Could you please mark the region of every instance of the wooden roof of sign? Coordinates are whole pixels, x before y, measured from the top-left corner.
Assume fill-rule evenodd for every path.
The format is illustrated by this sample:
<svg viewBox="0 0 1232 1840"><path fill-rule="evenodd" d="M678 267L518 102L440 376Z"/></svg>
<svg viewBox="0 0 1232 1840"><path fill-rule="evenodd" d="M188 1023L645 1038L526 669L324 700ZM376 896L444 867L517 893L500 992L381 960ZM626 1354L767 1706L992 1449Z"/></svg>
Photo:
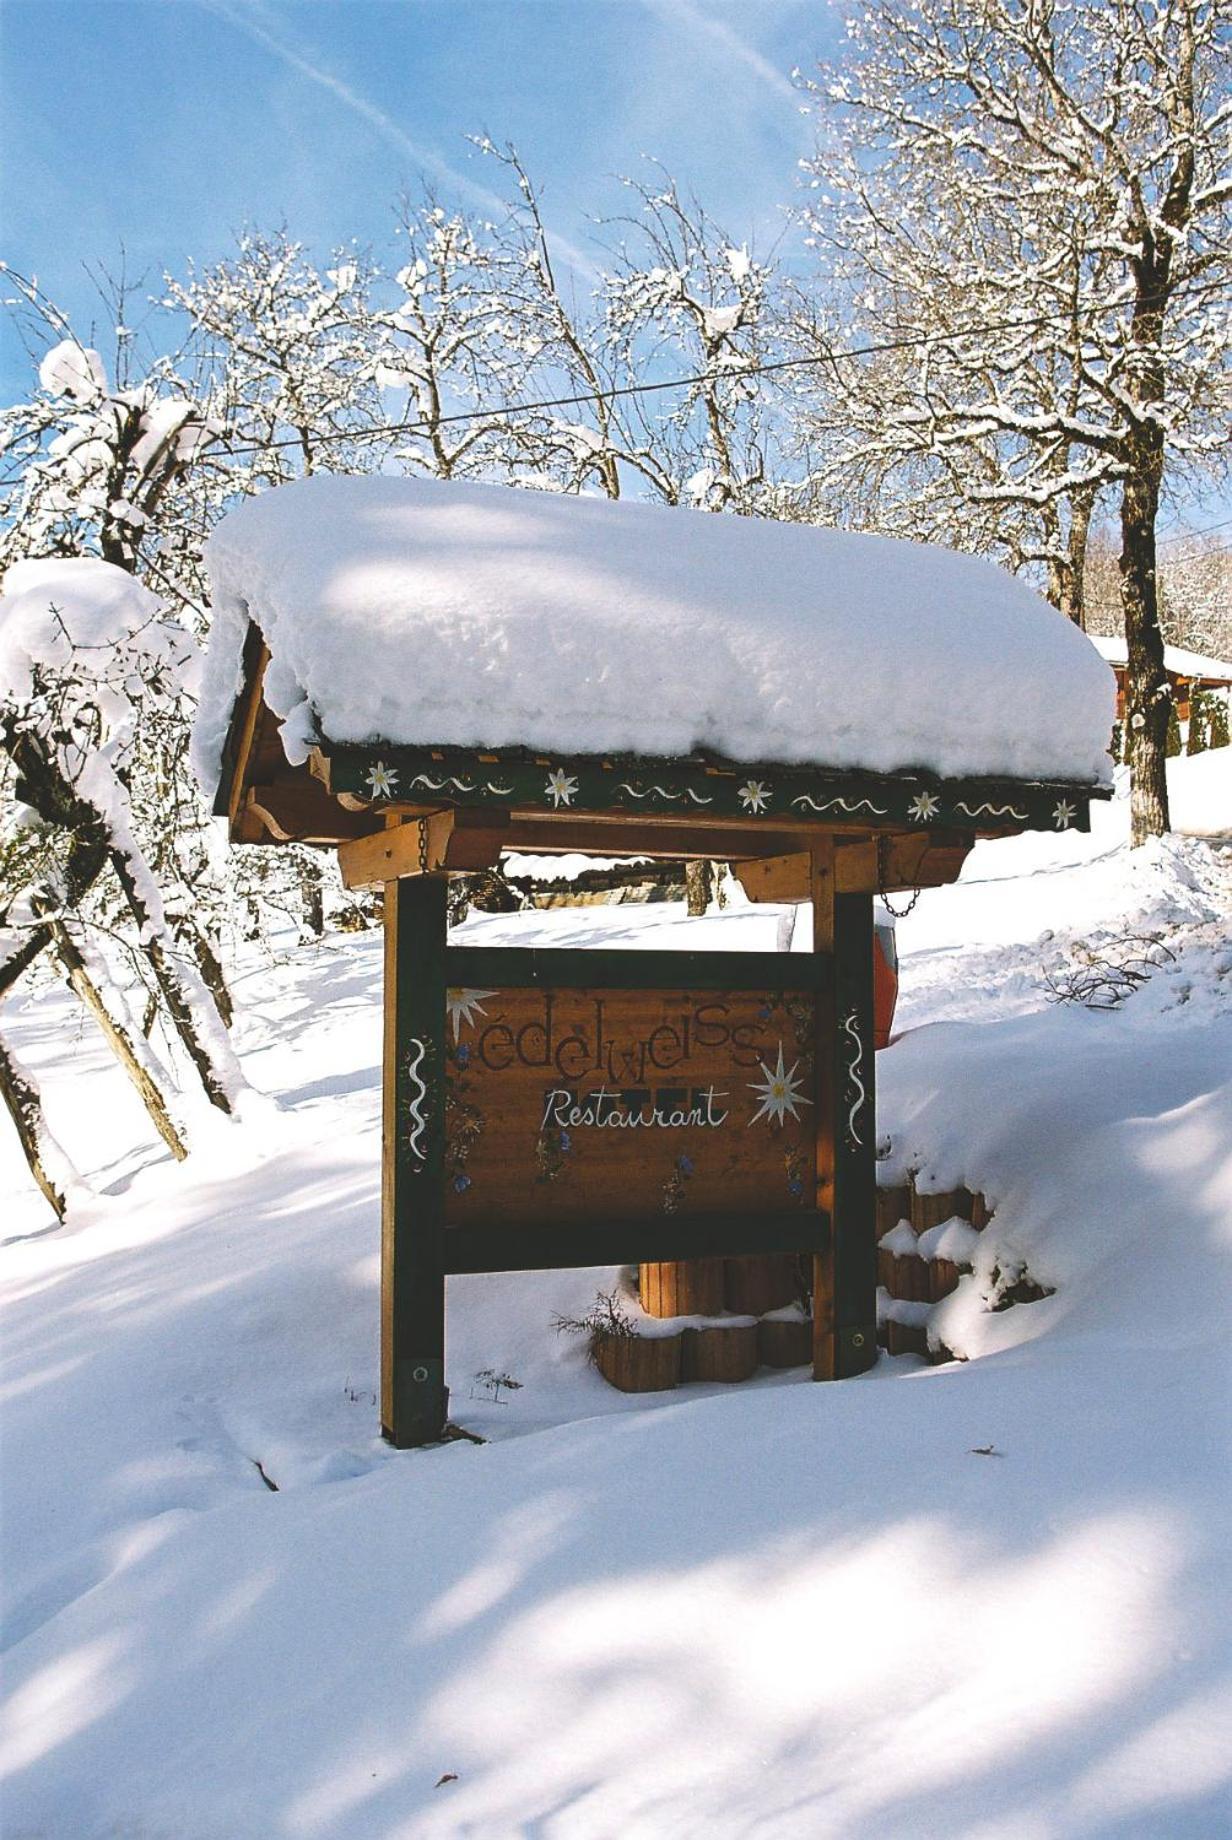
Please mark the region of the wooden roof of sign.
<svg viewBox="0 0 1232 1840"><path fill-rule="evenodd" d="M806 849L810 835L838 832L848 885L892 889L952 881L974 839L1033 830L1088 830L1091 797L1107 797L1102 789L1062 782L944 778L924 773L875 774L778 764L751 765L714 758L659 759L632 755L567 755L524 749L477 749L319 744L302 767L286 762L277 722L261 696L266 650L254 625L246 649L246 676L225 747L214 811L228 817L233 841L259 844L304 843L339 847L345 880L360 886L410 872L419 836L396 837L398 820L427 820L432 830L432 866L472 870L497 861L501 850L714 858L771 864ZM765 898L790 898L780 878L765 883Z"/></svg>

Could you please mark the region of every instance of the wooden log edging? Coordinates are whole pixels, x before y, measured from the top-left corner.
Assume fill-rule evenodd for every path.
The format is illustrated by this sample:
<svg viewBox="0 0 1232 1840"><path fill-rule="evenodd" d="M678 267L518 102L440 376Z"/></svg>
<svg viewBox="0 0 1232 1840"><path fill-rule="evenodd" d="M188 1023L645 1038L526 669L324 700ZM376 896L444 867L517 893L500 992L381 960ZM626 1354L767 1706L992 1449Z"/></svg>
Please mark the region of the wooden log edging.
<svg viewBox="0 0 1232 1840"><path fill-rule="evenodd" d="M725 1306L731 1312L759 1317L793 1304L801 1294L801 1283L797 1256L790 1253L729 1258L724 1261L723 1289Z"/></svg>
<svg viewBox="0 0 1232 1840"><path fill-rule="evenodd" d="M648 1316L663 1319L681 1316L717 1316L724 1308L724 1259L714 1258L674 1262L643 1263L638 1270L638 1287L641 1306Z"/></svg>
<svg viewBox="0 0 1232 1840"><path fill-rule="evenodd" d="M725 1311L738 1315L760 1317L799 1301L808 1291L798 1255L787 1253L691 1260L673 1263L643 1263L638 1270L638 1296L645 1314L658 1318L691 1315L716 1316Z"/></svg>
<svg viewBox="0 0 1232 1840"><path fill-rule="evenodd" d="M674 1388L680 1379L682 1338L680 1334L657 1337L630 1335L597 1336L591 1347L596 1368L612 1386L624 1392L655 1392Z"/></svg>
<svg viewBox="0 0 1232 1840"><path fill-rule="evenodd" d="M750 1379L759 1365L757 1319L737 1319L729 1323L723 1322L684 1330L682 1335L681 1380L734 1383Z"/></svg>
<svg viewBox="0 0 1232 1840"><path fill-rule="evenodd" d="M711 1317L698 1313L663 1332L649 1332L634 1322L628 1332L592 1333L591 1352L595 1367L610 1384L624 1392L652 1392L672 1389L681 1383L696 1382L732 1384L751 1379L760 1367L782 1370L811 1364L813 1327L810 1317L798 1306L784 1307L764 1317L717 1312ZM667 1325L671 1319L653 1318Z"/></svg>
<svg viewBox="0 0 1232 1840"><path fill-rule="evenodd" d="M664 1319L674 1316L712 1317L718 1320L685 1324L677 1336L627 1338L660 1350L666 1341L676 1348L674 1371L669 1354L639 1354L634 1347L596 1362L607 1379L624 1390L656 1390L692 1380L733 1382L750 1377L759 1367L786 1369L809 1362L813 1324L799 1309L800 1280L794 1255L756 1255L748 1257L690 1261L639 1268L639 1296L646 1315ZM937 1363L954 1358L945 1346L929 1346L929 1331L935 1306L955 1291L961 1278L971 1272L980 1234L993 1217L985 1194L965 1186L938 1192L920 1191L913 1174L907 1182L879 1187L876 1199L878 1342L892 1355L909 1353Z"/></svg>
<svg viewBox="0 0 1232 1840"><path fill-rule="evenodd" d="M784 1370L809 1364L812 1354L812 1320L801 1311L782 1310L762 1317L758 1324L758 1355L761 1364L769 1368Z"/></svg>
<svg viewBox="0 0 1232 1840"><path fill-rule="evenodd" d="M948 1348L929 1346L929 1326L935 1305L954 1292L961 1278L971 1271L979 1234L993 1216L983 1193L964 1186L945 1191L921 1192L913 1174L906 1183L887 1185L878 1189L876 1230L878 1245L878 1339L890 1354L912 1353L938 1363L953 1358Z"/></svg>

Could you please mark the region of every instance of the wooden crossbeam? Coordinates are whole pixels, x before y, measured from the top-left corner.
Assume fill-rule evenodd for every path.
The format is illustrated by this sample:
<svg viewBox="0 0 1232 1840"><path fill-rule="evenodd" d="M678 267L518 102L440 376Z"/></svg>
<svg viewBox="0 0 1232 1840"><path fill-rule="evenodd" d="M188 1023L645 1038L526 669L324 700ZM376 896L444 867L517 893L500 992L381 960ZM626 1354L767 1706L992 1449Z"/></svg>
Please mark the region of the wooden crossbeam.
<svg viewBox="0 0 1232 1840"><path fill-rule="evenodd" d="M948 832L892 834L881 839L836 839L835 888L838 894L881 893L944 885L956 881L974 840ZM805 852L788 852L781 855L732 863L734 871L751 902L802 903L809 898L809 855Z"/></svg>
<svg viewBox="0 0 1232 1840"><path fill-rule="evenodd" d="M446 1227L442 1238L446 1274L547 1269L749 1255L750 1246L757 1255L782 1251L824 1254L830 1240L827 1216L813 1209L776 1210L771 1207L755 1215L681 1215L634 1221L593 1217L573 1227Z"/></svg>
<svg viewBox="0 0 1232 1840"><path fill-rule="evenodd" d="M733 862L732 869L751 902L802 903L810 898L810 857L808 852L794 851L763 858Z"/></svg>
<svg viewBox="0 0 1232 1840"><path fill-rule="evenodd" d="M799 834L708 824L699 820L685 827L678 820L664 823L654 818L622 818L617 814L571 818L531 817L513 813L506 848L531 853L584 853L675 860L727 860L765 851L772 853L800 847Z"/></svg>
<svg viewBox="0 0 1232 1840"><path fill-rule="evenodd" d="M642 950L464 946L447 949L446 966L450 986L553 989L588 988L620 990L792 990L810 992L824 986L833 975L829 956L762 952L719 952L672 949L652 952Z"/></svg>
<svg viewBox="0 0 1232 1840"><path fill-rule="evenodd" d="M344 886L351 890L451 869L464 871L495 867L508 838L508 814L452 809L407 822L339 845L338 858Z"/></svg>

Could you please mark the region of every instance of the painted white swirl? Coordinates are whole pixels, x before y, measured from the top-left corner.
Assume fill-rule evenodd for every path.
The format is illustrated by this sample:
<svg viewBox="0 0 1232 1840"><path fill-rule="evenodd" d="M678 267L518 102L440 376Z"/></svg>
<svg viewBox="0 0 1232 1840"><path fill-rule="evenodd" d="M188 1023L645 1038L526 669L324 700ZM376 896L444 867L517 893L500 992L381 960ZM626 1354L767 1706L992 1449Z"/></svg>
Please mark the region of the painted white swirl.
<svg viewBox="0 0 1232 1840"><path fill-rule="evenodd" d="M640 800L655 794L669 801L679 801L687 796L699 804L709 804L713 802L712 798L705 798L686 788L683 792L673 792L656 784L640 791L627 782L622 782L617 789L628 792L632 797Z"/></svg>
<svg viewBox="0 0 1232 1840"><path fill-rule="evenodd" d="M864 807L876 815L887 815L889 808L878 806L867 797L851 802L838 796L818 804L810 795L798 795L791 801L794 806L806 807L821 814L835 805L847 812L853 814Z"/></svg>
<svg viewBox="0 0 1232 1840"><path fill-rule="evenodd" d="M442 791L449 786L461 792L466 793L474 792L477 788L476 782L468 782L456 777L448 776L435 780L426 774L419 774L409 783L412 787L422 785L434 791Z"/></svg>
<svg viewBox="0 0 1232 1840"><path fill-rule="evenodd" d="M867 1096L866 1090L858 1071L862 1061L863 1047L857 1024L856 1012L852 1011L843 1021L843 1029L853 1046L852 1057L847 1066L848 1077L856 1089L856 1095L848 1112L847 1129L855 1145L862 1145L863 1140L855 1128L855 1119Z"/></svg>
<svg viewBox="0 0 1232 1840"><path fill-rule="evenodd" d="M495 796L511 796L515 789L513 786L501 786L490 781L485 783L485 790Z"/></svg>
<svg viewBox="0 0 1232 1840"><path fill-rule="evenodd" d="M412 1123L408 1145L411 1154L421 1166L426 1159L426 1152L421 1142L427 1125L421 1107L427 1096L427 1087L419 1072L426 1053L425 1043L419 1038L411 1037L409 1047L416 1052L413 1061L408 1053L407 1078L414 1083L415 1091L408 1104L408 1110Z"/></svg>
<svg viewBox="0 0 1232 1840"><path fill-rule="evenodd" d="M955 808L972 818L985 814L993 816L1009 815L1021 822L1025 822L1028 814L1008 804L996 806L990 803L983 803L973 808L964 802L959 802Z"/></svg>

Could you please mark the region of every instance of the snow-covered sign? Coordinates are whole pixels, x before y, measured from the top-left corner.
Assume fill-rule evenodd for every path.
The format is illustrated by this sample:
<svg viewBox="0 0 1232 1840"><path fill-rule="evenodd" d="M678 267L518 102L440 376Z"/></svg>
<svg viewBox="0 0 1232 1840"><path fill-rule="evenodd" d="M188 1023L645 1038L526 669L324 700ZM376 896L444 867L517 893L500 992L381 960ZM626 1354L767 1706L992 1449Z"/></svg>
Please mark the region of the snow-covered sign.
<svg viewBox="0 0 1232 1840"><path fill-rule="evenodd" d="M1013 578L978 560L918 545L747 519L451 482L314 477L247 503L226 518L209 545L215 613L197 732L198 761L236 840L336 843L346 885L384 885L386 928L382 1423L395 1444L426 1443L444 1428L445 1277L465 1273L791 1252L814 1254L814 1377L854 1376L875 1359L873 895L954 881L977 834L1083 829L1108 779L1114 676L1084 636ZM810 902L813 952L776 955L475 951L446 938L448 873L493 868L509 850L731 860L751 899Z"/></svg>
<svg viewBox="0 0 1232 1840"><path fill-rule="evenodd" d="M876 773L1108 785L1113 676L1087 639L1027 586L987 561L925 545L800 525L450 481L316 476L255 497L227 515L208 544L214 623L197 732L197 760L205 781L216 784L242 678L245 638L253 621L271 655L263 691L291 762L303 762L316 744L532 749L557 755L705 756ZM558 804L571 802L568 771L558 783Z"/></svg>

